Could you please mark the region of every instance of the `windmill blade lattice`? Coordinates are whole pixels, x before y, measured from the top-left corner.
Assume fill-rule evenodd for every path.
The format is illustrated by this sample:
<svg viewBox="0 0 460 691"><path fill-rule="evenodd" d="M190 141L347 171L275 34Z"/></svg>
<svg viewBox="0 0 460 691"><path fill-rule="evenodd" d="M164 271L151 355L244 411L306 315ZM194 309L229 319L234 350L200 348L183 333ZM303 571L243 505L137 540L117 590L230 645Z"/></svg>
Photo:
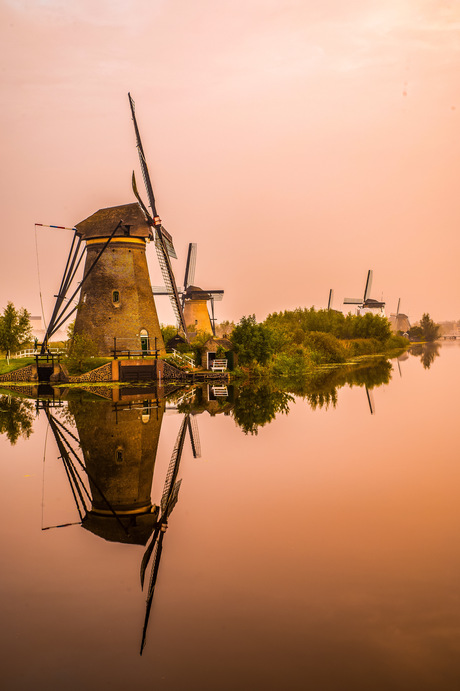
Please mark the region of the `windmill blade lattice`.
<svg viewBox="0 0 460 691"><path fill-rule="evenodd" d="M135 178L133 174L133 190L144 211L147 215L147 220L155 228L155 235L154 242L164 283L171 301L172 307L178 323L184 334L185 339L188 340L186 325L175 279L170 260L170 256L176 257L172 242L172 238L163 227L157 212L155 199L144 151L142 144L135 114L135 104L130 94L128 94L136 138L137 146L142 173L147 193L148 200L152 213L152 217L148 212L145 206L141 201L135 183Z"/></svg>

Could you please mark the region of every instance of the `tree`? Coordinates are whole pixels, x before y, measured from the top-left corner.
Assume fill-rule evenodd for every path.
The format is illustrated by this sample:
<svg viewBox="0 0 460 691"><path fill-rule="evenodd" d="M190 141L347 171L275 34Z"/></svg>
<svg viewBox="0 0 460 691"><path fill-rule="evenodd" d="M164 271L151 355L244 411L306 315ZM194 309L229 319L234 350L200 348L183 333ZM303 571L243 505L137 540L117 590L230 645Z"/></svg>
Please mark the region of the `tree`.
<svg viewBox="0 0 460 691"><path fill-rule="evenodd" d="M161 332L165 346L168 342L178 334L178 330L177 327L171 325L167 325L161 324L160 327Z"/></svg>
<svg viewBox="0 0 460 691"><path fill-rule="evenodd" d="M97 345L90 337L85 334L76 334L73 338L70 349L70 352L67 358L67 364L72 371L79 372L83 371L84 367L89 359L94 358L97 354Z"/></svg>
<svg viewBox="0 0 460 691"><path fill-rule="evenodd" d="M30 314L26 309L22 308L17 311L12 302L8 302L2 316L0 314L0 350L4 350L8 356L11 351L16 351L23 345L32 339L32 328L30 322Z"/></svg>
<svg viewBox="0 0 460 691"><path fill-rule="evenodd" d="M274 336L270 327L256 322L255 315L243 317L233 331L231 336L231 340L239 359L240 364L245 365L255 361L261 364L265 364L269 360L275 349Z"/></svg>
<svg viewBox="0 0 460 691"><path fill-rule="evenodd" d="M430 317L428 313L424 313L420 322L420 326L422 330L422 336L424 341L432 342L438 339L440 334L440 329L439 325L434 323L434 322Z"/></svg>

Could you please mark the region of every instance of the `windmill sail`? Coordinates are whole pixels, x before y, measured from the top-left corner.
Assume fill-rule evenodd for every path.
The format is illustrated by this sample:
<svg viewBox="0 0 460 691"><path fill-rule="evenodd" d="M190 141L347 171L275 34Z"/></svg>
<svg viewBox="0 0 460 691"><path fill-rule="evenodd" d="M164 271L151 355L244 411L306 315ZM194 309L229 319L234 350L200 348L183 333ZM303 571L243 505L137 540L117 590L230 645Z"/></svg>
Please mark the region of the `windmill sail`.
<svg viewBox="0 0 460 691"><path fill-rule="evenodd" d="M195 280L196 257L197 255L197 243L189 243L186 265L184 280L184 292L189 285L193 285Z"/></svg>
<svg viewBox="0 0 460 691"><path fill-rule="evenodd" d="M145 206L140 202L146 214L148 222L155 228L155 237L154 242L159 262L162 275L178 324L183 331L187 340L187 331L177 287L169 256L175 256L174 250L171 237L163 227L157 212L155 199L145 156L136 119L134 102L130 94L128 94L134 126L141 169L147 193L148 201L152 214L149 214ZM137 190L133 173L133 190L138 200L140 201L140 196Z"/></svg>
<svg viewBox="0 0 460 691"><path fill-rule="evenodd" d="M369 297L372 285L373 273L372 269L368 271L368 272L365 289L364 294L364 301L366 301Z"/></svg>
<svg viewBox="0 0 460 691"><path fill-rule="evenodd" d="M344 298L343 304L350 304L363 306L369 298L370 293L372 285L373 271L369 269L367 276L364 292L363 298Z"/></svg>

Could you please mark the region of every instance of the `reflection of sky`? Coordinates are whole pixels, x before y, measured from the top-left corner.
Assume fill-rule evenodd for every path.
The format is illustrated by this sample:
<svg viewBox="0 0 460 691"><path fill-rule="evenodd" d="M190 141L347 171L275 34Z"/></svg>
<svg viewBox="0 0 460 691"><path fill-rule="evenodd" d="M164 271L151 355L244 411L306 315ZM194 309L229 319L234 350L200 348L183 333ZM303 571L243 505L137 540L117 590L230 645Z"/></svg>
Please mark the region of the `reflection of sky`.
<svg viewBox="0 0 460 691"><path fill-rule="evenodd" d="M245 436L230 417L199 415L202 459L193 459L189 443L185 445L181 469L182 485L166 536L146 647L141 662L138 653L145 601L139 587L139 568L143 547L108 543L77 527L41 532L42 477L45 472L44 512L68 517L73 502L56 466L56 451L49 437L43 469L44 417L38 419L33 436L12 448L0 437L4 494L0 506L0 532L4 568L0 580L3 606L1 643L4 654L3 679L17 679L19 661L27 651L27 665L20 664L23 689L51 680L63 688L72 668L71 689L100 680L121 685L133 680L169 688L216 689L235 689L244 677L247 688L303 688L307 675L320 689L354 688L429 689L454 687L458 676L458 636L460 613L457 595L460 564L457 535L460 522L456 407L449 402L460 384L459 345L446 347L428 372L412 357L402 363L402 377L395 373L389 385L373 389L377 413L371 417L362 387L341 388L337 409L313 411L299 399L289 413L260 429L257 437ZM152 497L158 502L182 416L163 418Z"/></svg>

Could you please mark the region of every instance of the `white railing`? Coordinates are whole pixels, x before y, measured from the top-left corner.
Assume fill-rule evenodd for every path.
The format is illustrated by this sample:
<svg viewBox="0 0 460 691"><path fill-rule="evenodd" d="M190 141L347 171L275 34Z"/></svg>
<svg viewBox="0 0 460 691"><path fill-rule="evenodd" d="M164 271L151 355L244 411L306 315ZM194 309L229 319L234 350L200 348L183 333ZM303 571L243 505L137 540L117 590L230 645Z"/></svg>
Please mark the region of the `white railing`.
<svg viewBox="0 0 460 691"><path fill-rule="evenodd" d="M40 349L27 349L18 352L15 354L10 356L10 359L15 359L31 357L35 357L36 355L40 355ZM62 349L56 348L49 348L46 352L53 354L58 354L66 352Z"/></svg>
<svg viewBox="0 0 460 691"><path fill-rule="evenodd" d="M194 369L196 366L193 359L184 354L181 353L174 349L171 349L171 356L176 359L180 362L189 366Z"/></svg>
<svg viewBox="0 0 460 691"><path fill-rule="evenodd" d="M226 371L227 367L227 359L216 359L212 361L211 366L211 370L214 371L219 371L223 372Z"/></svg>

